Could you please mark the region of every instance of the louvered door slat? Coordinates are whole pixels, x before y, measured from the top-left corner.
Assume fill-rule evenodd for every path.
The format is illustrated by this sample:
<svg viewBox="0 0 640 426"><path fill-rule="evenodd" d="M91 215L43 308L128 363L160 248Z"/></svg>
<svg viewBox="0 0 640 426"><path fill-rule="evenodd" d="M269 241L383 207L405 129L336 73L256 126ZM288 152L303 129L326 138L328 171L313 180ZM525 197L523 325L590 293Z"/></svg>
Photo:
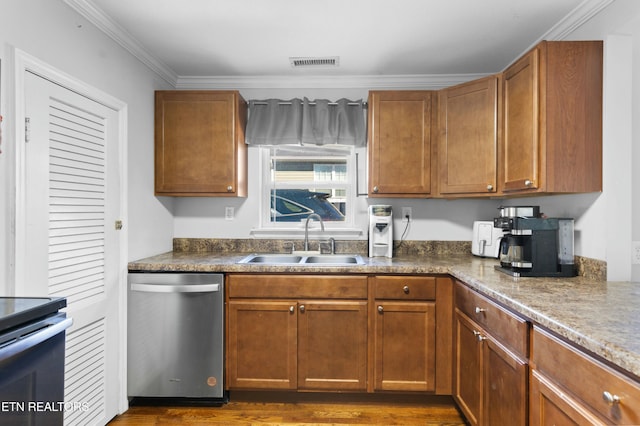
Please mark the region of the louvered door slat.
<svg viewBox="0 0 640 426"><path fill-rule="evenodd" d="M65 423L82 425L87 424L92 424L92 420L102 415L101 402L104 397L103 377L105 372L105 361L104 320L99 320L69 334L67 338L67 350L69 354L65 361L65 400L70 401L80 401L92 407L98 407L98 409L85 411L79 410L69 412L65 419Z"/></svg>
<svg viewBox="0 0 640 426"><path fill-rule="evenodd" d="M96 179L104 179L104 172L101 167L96 165L90 166L84 163L80 163L61 158L52 158L50 161L50 173L57 173L63 175L92 177Z"/></svg>
<svg viewBox="0 0 640 426"><path fill-rule="evenodd" d="M102 275L96 275L94 276L83 277L75 281L65 282L56 287L57 291L70 295L89 296L94 296L102 293L101 286Z"/></svg>
<svg viewBox="0 0 640 426"><path fill-rule="evenodd" d="M58 243L54 241L50 244L49 248L50 260L56 260L57 255L58 259L65 255L65 253L73 253L69 256L76 257L81 251L99 249L102 253L104 241L91 238L79 238L75 239L64 239Z"/></svg>

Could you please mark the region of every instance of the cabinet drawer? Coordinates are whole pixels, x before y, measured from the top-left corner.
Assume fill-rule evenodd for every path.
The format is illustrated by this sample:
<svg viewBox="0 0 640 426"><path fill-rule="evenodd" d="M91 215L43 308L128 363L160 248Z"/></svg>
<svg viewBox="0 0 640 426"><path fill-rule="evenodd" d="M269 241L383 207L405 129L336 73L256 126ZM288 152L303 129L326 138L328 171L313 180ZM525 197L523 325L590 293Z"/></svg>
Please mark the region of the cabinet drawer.
<svg viewBox="0 0 640 426"><path fill-rule="evenodd" d="M592 357L567 344L554 336L535 326L533 334L533 362L536 370L540 371L557 385L571 394L591 408L594 412L607 420L607 424L623 425L640 424L640 383L634 381L609 367ZM609 404L604 397L605 392L620 399L618 403Z"/></svg>
<svg viewBox="0 0 640 426"><path fill-rule="evenodd" d="M436 281L435 277L421 277L399 276L380 276L373 278L375 299L419 300L435 300L436 296Z"/></svg>
<svg viewBox="0 0 640 426"><path fill-rule="evenodd" d="M229 274L227 281L227 290L229 298L285 298L290 299L311 298L334 299L367 299L367 276L342 276L320 275L264 275L242 274Z"/></svg>
<svg viewBox="0 0 640 426"><path fill-rule="evenodd" d="M489 333L520 355L528 359L529 327L527 321L474 291L460 282L456 282L456 308L462 312L485 329Z"/></svg>

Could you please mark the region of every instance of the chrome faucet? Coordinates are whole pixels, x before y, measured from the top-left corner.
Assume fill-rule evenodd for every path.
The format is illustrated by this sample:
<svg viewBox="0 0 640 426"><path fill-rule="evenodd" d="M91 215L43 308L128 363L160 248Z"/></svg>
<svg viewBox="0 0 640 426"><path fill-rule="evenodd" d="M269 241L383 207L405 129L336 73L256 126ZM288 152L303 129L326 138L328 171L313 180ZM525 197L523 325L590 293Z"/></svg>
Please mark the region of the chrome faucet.
<svg viewBox="0 0 640 426"><path fill-rule="evenodd" d="M304 251L308 251L309 249L308 232L309 222L311 218L316 218L320 221L321 229L324 233L324 226L322 218L317 214L315 213L311 213L306 219L305 225L304 244Z"/></svg>

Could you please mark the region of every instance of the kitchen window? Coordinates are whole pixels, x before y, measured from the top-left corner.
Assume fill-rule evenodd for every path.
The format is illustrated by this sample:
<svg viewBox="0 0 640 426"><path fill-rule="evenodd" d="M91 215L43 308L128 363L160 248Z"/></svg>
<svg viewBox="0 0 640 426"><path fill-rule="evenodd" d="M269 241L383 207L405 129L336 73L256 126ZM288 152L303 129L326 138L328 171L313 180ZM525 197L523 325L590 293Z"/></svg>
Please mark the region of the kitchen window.
<svg viewBox="0 0 640 426"><path fill-rule="evenodd" d="M353 228L355 204L355 155L353 147L338 145L310 146L294 145L260 146L262 169L262 189L260 215L261 228L283 229L302 228L308 216L314 212L322 218L326 229Z"/></svg>

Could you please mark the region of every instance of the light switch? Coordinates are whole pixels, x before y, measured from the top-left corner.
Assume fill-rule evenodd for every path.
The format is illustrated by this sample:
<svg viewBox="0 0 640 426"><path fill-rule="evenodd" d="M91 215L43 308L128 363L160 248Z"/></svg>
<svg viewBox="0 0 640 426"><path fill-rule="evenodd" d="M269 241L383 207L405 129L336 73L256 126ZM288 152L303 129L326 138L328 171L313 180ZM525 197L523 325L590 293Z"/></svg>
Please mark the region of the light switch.
<svg viewBox="0 0 640 426"><path fill-rule="evenodd" d="M234 207L227 206L226 208L225 206L225 220L233 220L235 214Z"/></svg>

